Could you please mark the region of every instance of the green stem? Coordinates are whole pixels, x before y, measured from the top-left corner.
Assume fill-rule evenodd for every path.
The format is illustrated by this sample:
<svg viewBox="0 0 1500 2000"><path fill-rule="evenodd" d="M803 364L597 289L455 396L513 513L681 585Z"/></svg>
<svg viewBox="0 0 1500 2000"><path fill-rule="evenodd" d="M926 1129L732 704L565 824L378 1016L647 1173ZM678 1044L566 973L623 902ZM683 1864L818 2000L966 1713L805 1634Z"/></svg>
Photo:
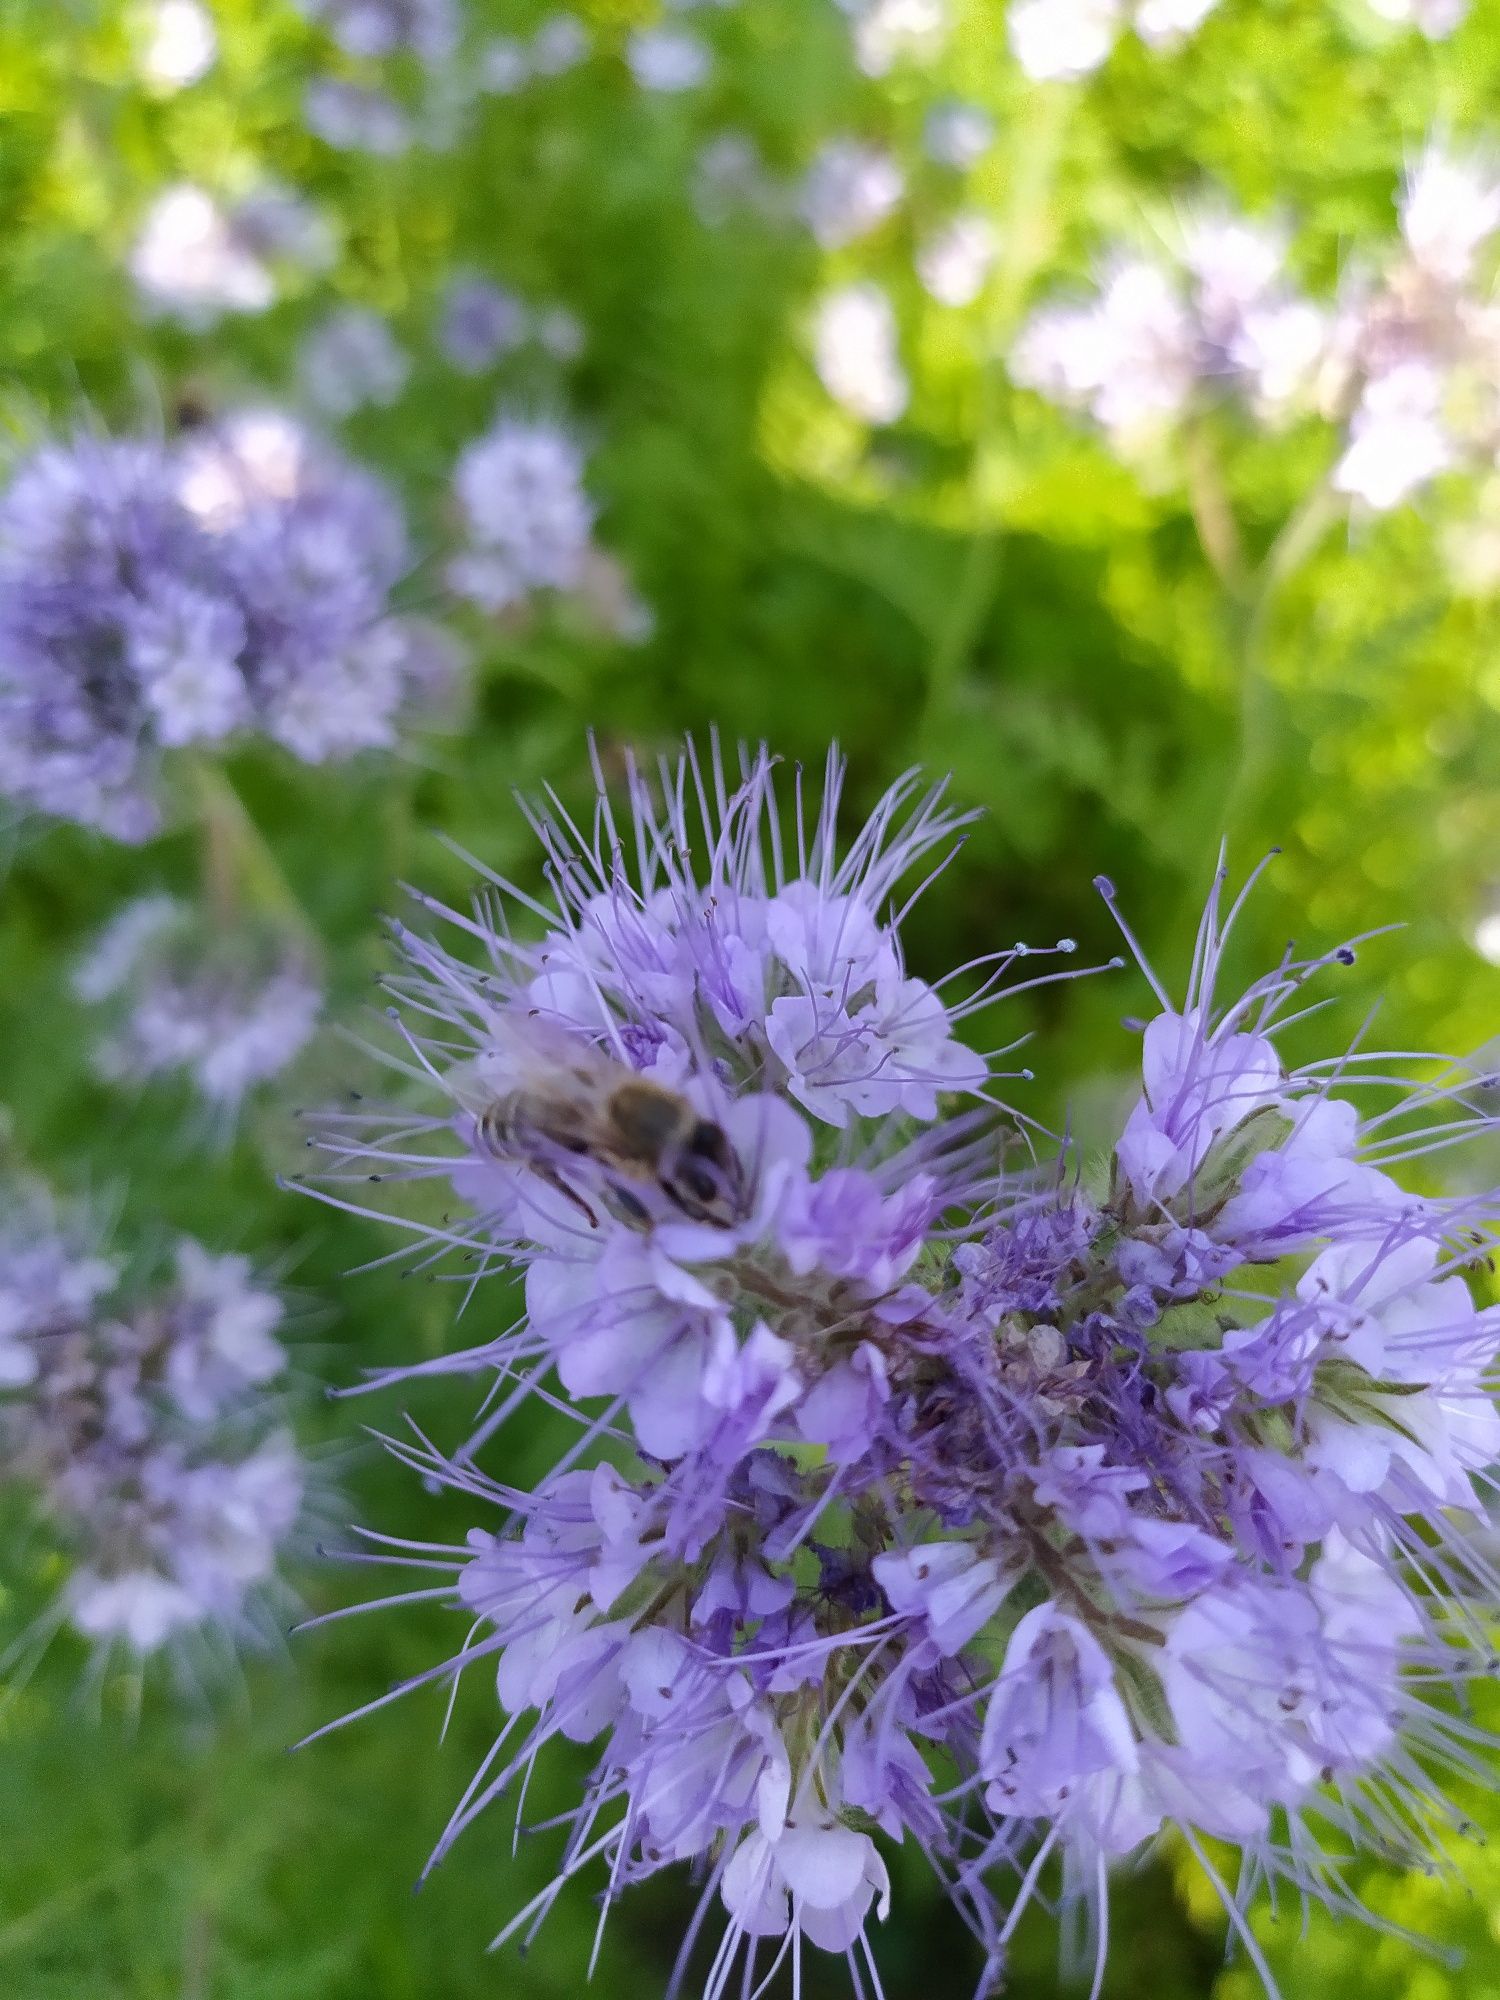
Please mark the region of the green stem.
<svg viewBox="0 0 1500 2000"><path fill-rule="evenodd" d="M272 849L221 766L209 759L192 759L189 768L196 814L202 837L203 870L206 900L216 922L230 926L246 905L268 913L297 938L314 965L322 959L320 935Z"/></svg>
<svg viewBox="0 0 1500 2000"><path fill-rule="evenodd" d="M1000 222L1000 250L987 292L981 370L969 480L972 518L982 521L986 505L991 443L999 407L999 364L995 357L1002 353L1025 305L1032 280L1046 259L1055 234L1052 201L1069 121L1079 94L1075 87L1040 88L1031 99L1029 116L1017 126L1007 179L1008 196ZM928 660L927 710L951 694L966 672L993 597L1002 565L1003 529L977 526L971 536L947 616L940 625Z"/></svg>
<svg viewBox="0 0 1500 2000"><path fill-rule="evenodd" d="M1201 550L1229 598L1237 603L1248 595L1252 583L1237 522L1224 482L1210 431L1201 414L1189 420L1183 434L1184 463L1189 506Z"/></svg>
<svg viewBox="0 0 1500 2000"><path fill-rule="evenodd" d="M1230 781L1224 820L1226 834L1243 828L1274 765L1280 718L1276 688L1268 672L1268 640L1280 593L1317 547L1338 513L1331 483L1326 478L1311 489L1281 528L1243 597L1232 602L1239 673L1239 738L1237 763Z"/></svg>

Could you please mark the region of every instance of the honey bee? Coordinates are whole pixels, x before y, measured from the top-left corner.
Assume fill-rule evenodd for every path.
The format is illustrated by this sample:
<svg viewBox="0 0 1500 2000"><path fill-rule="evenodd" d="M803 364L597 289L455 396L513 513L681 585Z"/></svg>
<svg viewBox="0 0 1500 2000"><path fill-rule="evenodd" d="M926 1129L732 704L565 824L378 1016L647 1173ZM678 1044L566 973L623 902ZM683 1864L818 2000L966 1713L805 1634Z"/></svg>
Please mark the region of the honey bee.
<svg viewBox="0 0 1500 2000"><path fill-rule="evenodd" d="M729 1228L744 1217L748 1205L742 1166L722 1126L703 1116L682 1094L639 1074L601 1051L531 1017L507 1020L503 1036L482 1056L447 1075L448 1088L474 1119L480 1144L496 1158L521 1163L579 1208L594 1227L598 1219L586 1196L566 1177L571 1164L590 1168L586 1182L597 1181L601 1202L619 1219L638 1229L650 1226L653 1210L645 1197L655 1191L688 1220Z"/></svg>

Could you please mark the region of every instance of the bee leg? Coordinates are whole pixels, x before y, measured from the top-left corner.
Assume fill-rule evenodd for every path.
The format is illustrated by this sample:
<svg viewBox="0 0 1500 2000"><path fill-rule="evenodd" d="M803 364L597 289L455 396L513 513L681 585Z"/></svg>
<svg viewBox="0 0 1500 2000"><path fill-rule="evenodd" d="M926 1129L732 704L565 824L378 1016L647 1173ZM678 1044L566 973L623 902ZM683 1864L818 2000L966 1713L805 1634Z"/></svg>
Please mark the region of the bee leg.
<svg viewBox="0 0 1500 2000"><path fill-rule="evenodd" d="M591 1229L598 1229L598 1216L583 1196L553 1169L533 1161L530 1166L537 1177L561 1195L584 1215Z"/></svg>
<svg viewBox="0 0 1500 2000"><path fill-rule="evenodd" d="M617 1183L609 1183L606 1189L607 1205L615 1216L629 1227L639 1230L649 1229L651 1222L650 1212L634 1193Z"/></svg>

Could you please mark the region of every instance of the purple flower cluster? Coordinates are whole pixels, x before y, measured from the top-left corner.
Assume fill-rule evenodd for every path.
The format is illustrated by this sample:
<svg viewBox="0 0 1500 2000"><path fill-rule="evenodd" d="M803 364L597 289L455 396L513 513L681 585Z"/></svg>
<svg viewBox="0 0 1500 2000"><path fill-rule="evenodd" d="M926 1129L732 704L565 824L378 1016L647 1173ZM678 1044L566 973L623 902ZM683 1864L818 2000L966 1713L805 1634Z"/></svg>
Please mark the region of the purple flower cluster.
<svg viewBox="0 0 1500 2000"><path fill-rule="evenodd" d="M346 53L357 58L380 59L408 50L423 62L436 63L451 55L459 37L459 15L454 0L294 0L299 12L323 26Z"/></svg>
<svg viewBox="0 0 1500 2000"><path fill-rule="evenodd" d="M504 1723L436 1852L503 1796L517 1803L536 1755L555 1736L599 1747L554 1880L500 1935L534 1927L575 1875L603 1883L603 1902L673 1862L689 1863L703 1892L670 1990L686 1982L709 1911L724 1913L702 1991L749 1991L810 1945L847 1956L856 1992L880 1991L867 1934L891 1898L884 1848L909 1839L932 1861L997 1978L1015 1925L1053 1862L1092 1920L1102 1978L1107 1867L1173 1827L1200 1858L1258 1967L1243 1901L1268 1876L1345 1903L1339 1856L1353 1843L1408 1855L1456 1820L1441 1785L1480 1740L1447 1698L1490 1666L1475 1605L1499 1584L1473 1536L1500 1430L1488 1387L1500 1321L1469 1289L1498 1201L1411 1194L1388 1170L1474 1126L1462 1080L1420 1083L1363 1112L1391 1065L1353 1056L1291 1069L1273 1039L1324 960L1286 960L1233 1000L1219 990L1227 918L1216 887L1199 932L1186 1004L1167 997L1144 1033L1142 1091L1102 1169L1026 1144L955 1025L1036 963L1016 945L934 986L906 969L893 904L951 854L957 818L905 779L841 852L837 763L816 806L799 782L784 820L764 752L730 771L691 752L653 786L631 765L626 819L601 784L591 825L539 815L552 908L495 877L455 927L461 948L396 927L405 967L392 983L403 1073L437 1090L438 1108L330 1120L331 1182L439 1179L462 1198L462 1218L406 1221L426 1256L523 1273L526 1316L465 1353L393 1372L489 1376L484 1418L457 1455L403 1445L403 1457L501 1516L458 1548L388 1541L389 1559L454 1570L447 1596L474 1629L424 1683L490 1662ZM486 1441L535 1395L577 1421L553 1474L525 1492L480 1469ZM1242 1850L1239 1889L1221 1884L1204 1836Z"/></svg>
<svg viewBox="0 0 1500 2000"><path fill-rule="evenodd" d="M70 1557L70 1573L52 1617L38 1627L43 1642L64 1619L106 1653L117 1647L138 1658L193 1640L226 1644L271 1637L264 1601L278 1557L302 1510L306 1476L290 1436L276 1421L268 1392L287 1364L278 1333L284 1309L240 1256L213 1256L189 1239L178 1245L172 1282L143 1299L124 1292L116 1264L98 1255L86 1233L32 1192L11 1201L0 1238L0 1436L7 1477L32 1495L42 1522Z"/></svg>
<svg viewBox="0 0 1500 2000"><path fill-rule="evenodd" d="M1118 251L1110 258L1095 295L1085 304L1043 306L1022 329L1009 359L1012 378L1063 406L1087 411L1126 456L1143 449L1209 399L1233 396L1249 406L1261 421L1274 425L1313 400L1330 339L1330 315L1292 287L1285 273L1286 247L1282 232L1232 214L1210 210L1185 218L1173 267L1156 258Z"/></svg>
<svg viewBox="0 0 1500 2000"><path fill-rule="evenodd" d="M1446 472L1492 468L1500 432L1492 369L1496 243L1500 238L1500 180L1491 161L1432 140L1417 159L1396 198L1400 234L1376 267L1351 260L1331 301L1317 303L1289 279L1286 232L1224 212L1206 211L1180 222L1171 260L1118 250L1109 258L1093 296L1081 304L1045 304L1024 325L1009 355L1012 378L1061 406L1088 413L1124 457L1146 454L1212 400L1233 396L1266 427L1315 413L1338 427L1342 448L1332 470L1333 489L1375 513L1402 506Z"/></svg>
<svg viewBox="0 0 1500 2000"><path fill-rule="evenodd" d="M489 429L463 450L454 472L454 489L463 528L464 547L448 564L447 579L452 590L493 615L515 614L543 595L566 597L592 615L594 622L631 644L650 636L651 610L640 601L616 559L598 546L594 538L595 509L585 487L586 461L582 447L563 425L502 409Z"/></svg>
<svg viewBox="0 0 1500 2000"><path fill-rule="evenodd" d="M323 990L302 946L241 918L230 928L210 927L190 906L167 896L149 896L126 903L103 929L74 970L74 991L83 1002L108 1009L109 1028L94 1050L96 1069L110 1081L143 1082L165 1074L184 1073L210 1110L231 1117L250 1089L283 1071L310 1040L322 1009Z"/></svg>
<svg viewBox="0 0 1500 2000"><path fill-rule="evenodd" d="M392 615L389 596L408 563L401 514L383 486L274 410L246 410L172 443L89 436L42 446L20 465L0 501L0 790L21 804L98 827L120 839L141 840L158 826L157 768L163 751L261 732L311 764L394 743L401 710L428 673L423 628Z"/></svg>

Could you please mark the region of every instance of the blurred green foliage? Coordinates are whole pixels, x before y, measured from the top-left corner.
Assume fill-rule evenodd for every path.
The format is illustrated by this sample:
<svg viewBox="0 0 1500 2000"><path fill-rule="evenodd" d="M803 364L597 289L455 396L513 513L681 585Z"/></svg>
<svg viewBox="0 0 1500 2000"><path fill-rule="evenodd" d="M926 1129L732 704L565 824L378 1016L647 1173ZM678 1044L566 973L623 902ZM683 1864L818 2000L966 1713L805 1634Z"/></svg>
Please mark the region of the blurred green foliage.
<svg viewBox="0 0 1500 2000"><path fill-rule="evenodd" d="M411 579L412 601L432 597L452 458L492 413L494 384L461 382L433 362L434 294L458 264L575 311L589 340L572 389L606 529L658 614L646 648L608 650L548 624L502 638L470 626L478 678L462 725L405 760L317 776L248 754L231 774L329 949L339 1014L356 1022L400 879L455 898L468 875L439 833L526 882L539 871L511 789L581 791L584 731L651 750L708 725L817 761L834 735L850 755L856 807L910 761L946 770L984 819L911 922L913 961L931 971L1011 939L1073 935L1098 959L1115 944L1089 879L1107 869L1164 974L1179 974L1222 832L1241 870L1273 842L1284 849L1237 937L1242 964L1389 923L1339 989L1340 1034L1378 1001L1388 1046L1473 1048L1496 1034L1500 979L1470 942L1500 885L1500 605L1455 593L1436 557L1437 515L1466 496L1325 534L1264 612L1254 659L1177 483L1149 492L1078 425L1010 387L996 359L1026 304L1205 185L1295 222L1294 261L1314 289L1392 231L1392 189L1427 130L1479 135L1500 113L1500 5L1484 0L1448 44L1395 32L1353 0L1228 0L1180 54L1154 58L1131 40L1088 85L1036 88L1007 59L999 0L968 0L940 73L862 79L831 3L752 0L713 20L719 81L686 101L642 94L609 52L649 0L583 3L607 56L488 110L458 148L377 161L329 151L304 130L300 94L330 49L280 0L219 0L220 62L194 89L164 98L135 81L130 9L100 0L7 0L0 12L0 448L16 454L54 423L153 424L185 382L217 402L287 390L298 340L336 295L383 312L419 361L403 400L349 425L349 445L398 483L430 560ZM288 1757L288 1743L437 1659L459 1637L438 1617L393 1612L307 1635L192 1717L154 1697L133 1729L113 1685L91 1715L67 1644L0 1711L0 1992L33 2000L437 2000L576 1993L590 1959L593 1907L569 1898L525 1959L482 1955L504 1915L547 1877L547 1841L472 1832L414 1902L406 1893L491 1731L484 1687L468 1688L445 1740L435 1691ZM123 1096L90 1079L67 960L125 894L193 881L196 838L187 822L140 854L38 826L13 834L0 887L0 1090L20 1153L67 1188L117 1198L123 1242L182 1229L287 1266L304 1310L300 1364L311 1382L346 1383L368 1363L440 1350L451 1335L452 1293L347 1270L390 1246L374 1229L278 1190L298 1143L284 1110L255 1114L229 1150L206 1160L174 1095ZM906 147L939 91L986 105L1000 137L969 191L1003 229L1001 264L982 302L961 315L931 306L910 274L909 220L828 261L791 227L705 227L688 199L695 148L715 128L743 127L788 177L839 129ZM310 195L336 219L341 255L330 277L293 282L273 311L196 339L136 315L122 260L152 194L183 177L232 195L268 172ZM1262 1928L1289 2000L1357 1991L1367 2000L1481 2000L1500 1993L1500 1862L1466 1847L1452 1879L1369 1880L1377 1912L1465 1955L1458 1966L1344 1922L1286 1912ZM817 283L878 255L917 365L911 413L874 444L817 389L804 324ZM1119 1885L1109 1994L1249 2000L1255 1979L1223 1952L1214 1898L1171 1853ZM1076 1084L1104 1092L1129 1068L1136 987L1126 975L1045 991L1001 1018L1005 1035L1033 1034L1028 1108L1052 1115ZM1264 440L1215 412L1201 441L1252 558L1264 552L1328 470L1332 439L1314 428ZM315 1414L339 1515L434 1538L470 1523L391 1464L360 1427L397 1421L385 1399ZM957 1931L907 1855L883 1960L890 1995L966 1993L971 1975ZM595 1984L610 1997L659 1992L681 1928L682 1890L656 1883L615 1912ZM53 1583L12 1535L6 1626L19 1632ZM1022 1930L1012 1991L1060 1991L1049 1925ZM301 1580L314 1608L356 1600L363 1578L325 1564ZM1245 787L1240 724L1251 670L1264 752ZM534 1475L549 1446L541 1429L509 1439L507 1477ZM330 1042L299 1087L326 1095L352 1059ZM523 0L474 0L497 31L527 24ZM571 1783L560 1759L532 1793L538 1817ZM453 1406L428 1390L415 1415L448 1435ZM555 390L521 371L512 392L544 404Z"/></svg>

